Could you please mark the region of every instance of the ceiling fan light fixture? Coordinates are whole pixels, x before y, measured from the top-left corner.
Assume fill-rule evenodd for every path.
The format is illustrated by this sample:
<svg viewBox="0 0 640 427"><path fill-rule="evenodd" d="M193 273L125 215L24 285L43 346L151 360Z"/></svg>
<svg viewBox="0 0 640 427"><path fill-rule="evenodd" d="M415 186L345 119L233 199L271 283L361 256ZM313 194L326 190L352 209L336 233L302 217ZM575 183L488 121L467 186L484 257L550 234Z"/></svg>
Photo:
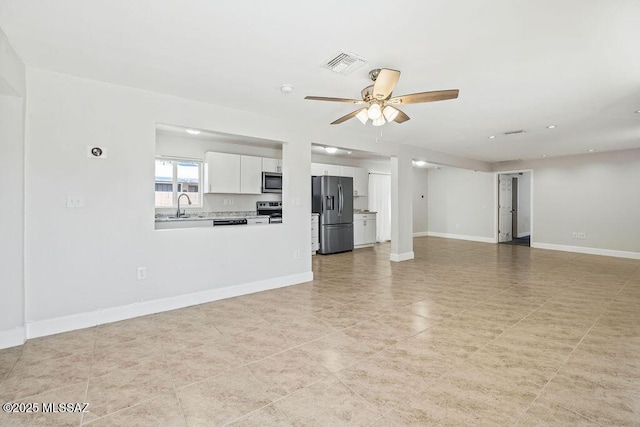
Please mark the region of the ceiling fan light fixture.
<svg viewBox="0 0 640 427"><path fill-rule="evenodd" d="M378 119L382 116L382 112L380 106L380 105L373 103L375 104L371 105L367 111L368 117L375 122Z"/></svg>
<svg viewBox="0 0 640 427"><path fill-rule="evenodd" d="M381 126L385 124L385 119L383 115L380 115L379 117L374 120L373 121L373 126Z"/></svg>
<svg viewBox="0 0 640 427"><path fill-rule="evenodd" d="M384 107L383 112L383 114L387 121L390 122L394 120L398 115L400 111L393 107L388 105L388 106Z"/></svg>
<svg viewBox="0 0 640 427"><path fill-rule="evenodd" d="M362 109L356 116L356 117L362 124L366 124L369 118L367 109Z"/></svg>

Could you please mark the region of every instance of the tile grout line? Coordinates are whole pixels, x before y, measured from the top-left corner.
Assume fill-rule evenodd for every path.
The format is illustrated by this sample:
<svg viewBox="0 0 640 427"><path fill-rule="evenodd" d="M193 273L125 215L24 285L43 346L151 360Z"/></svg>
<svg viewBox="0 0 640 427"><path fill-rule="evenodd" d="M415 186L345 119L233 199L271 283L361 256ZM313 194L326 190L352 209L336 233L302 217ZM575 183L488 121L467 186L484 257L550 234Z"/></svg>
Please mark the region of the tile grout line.
<svg viewBox="0 0 640 427"><path fill-rule="evenodd" d="M545 384L531 403L520 415L516 421L516 425L522 417L531 406L533 404L541 397L547 387L558 375L560 371L567 363L583 341L607 310L607 307L622 289L618 292L615 296L611 297L596 319L594 320L589 328L574 347L571 352L567 355L562 363L558 367L553 375ZM581 416L582 417L595 422L600 425L597 421L574 410L566 407L557 402L553 402L564 409ZM626 286L626 282L623 287ZM630 278L627 283L631 280Z"/></svg>

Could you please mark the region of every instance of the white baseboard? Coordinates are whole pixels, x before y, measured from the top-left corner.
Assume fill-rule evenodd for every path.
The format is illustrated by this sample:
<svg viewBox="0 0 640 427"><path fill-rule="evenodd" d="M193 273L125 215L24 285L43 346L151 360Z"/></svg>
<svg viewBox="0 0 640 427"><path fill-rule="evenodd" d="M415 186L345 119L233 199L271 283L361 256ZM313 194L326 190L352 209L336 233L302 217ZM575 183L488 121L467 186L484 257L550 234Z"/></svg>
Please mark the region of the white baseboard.
<svg viewBox="0 0 640 427"><path fill-rule="evenodd" d="M479 242L488 243L497 243L496 238L484 237L474 236L462 235L447 233L431 232L427 232L427 236L438 237L456 239L463 240Z"/></svg>
<svg viewBox="0 0 640 427"><path fill-rule="evenodd" d="M517 238L521 238L525 237L530 236L530 232L522 232L524 233L519 233L517 234Z"/></svg>
<svg viewBox="0 0 640 427"><path fill-rule="evenodd" d="M427 232L414 232L413 235L413 237L424 237L429 235L429 233Z"/></svg>
<svg viewBox="0 0 640 427"><path fill-rule="evenodd" d="M33 338L81 329L132 318L219 300L308 282L313 280L313 272L310 272L275 278L200 292L120 306L92 312L83 313L27 323L26 328L26 338Z"/></svg>
<svg viewBox="0 0 640 427"><path fill-rule="evenodd" d="M553 244L532 242L530 247L534 248L570 252L613 257L635 259L640 259L640 252L634 252L614 250L595 248Z"/></svg>
<svg viewBox="0 0 640 427"><path fill-rule="evenodd" d="M18 346L24 344L26 339L25 328L23 327L18 327L8 330L0 331L0 349L8 348Z"/></svg>
<svg viewBox="0 0 640 427"><path fill-rule="evenodd" d="M399 254L390 253L390 260L394 262L400 262L408 260L414 259L414 253L412 250L411 252L407 252Z"/></svg>

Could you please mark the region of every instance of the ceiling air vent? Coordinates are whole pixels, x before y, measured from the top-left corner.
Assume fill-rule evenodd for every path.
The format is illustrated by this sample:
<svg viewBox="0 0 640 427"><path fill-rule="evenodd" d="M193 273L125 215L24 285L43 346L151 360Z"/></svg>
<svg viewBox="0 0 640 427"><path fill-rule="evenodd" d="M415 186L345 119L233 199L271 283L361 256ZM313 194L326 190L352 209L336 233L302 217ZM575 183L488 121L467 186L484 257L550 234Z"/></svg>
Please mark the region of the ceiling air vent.
<svg viewBox="0 0 640 427"><path fill-rule="evenodd" d="M347 75L349 74L367 62L367 60L351 53L344 52L340 52L322 64L322 66L340 74Z"/></svg>
<svg viewBox="0 0 640 427"><path fill-rule="evenodd" d="M526 131L522 129L521 130L517 130L505 132L504 135L508 136L510 135L514 135L526 133Z"/></svg>

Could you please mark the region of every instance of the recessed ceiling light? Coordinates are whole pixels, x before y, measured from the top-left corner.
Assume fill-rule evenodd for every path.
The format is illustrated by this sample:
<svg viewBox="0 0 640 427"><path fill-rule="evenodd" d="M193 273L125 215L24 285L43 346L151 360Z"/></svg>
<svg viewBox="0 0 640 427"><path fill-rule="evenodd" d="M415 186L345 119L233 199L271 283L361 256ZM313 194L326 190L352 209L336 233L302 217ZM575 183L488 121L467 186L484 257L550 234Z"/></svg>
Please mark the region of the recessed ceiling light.
<svg viewBox="0 0 640 427"><path fill-rule="evenodd" d="M638 110L636 111L634 112L640 114L640 110Z"/></svg>
<svg viewBox="0 0 640 427"><path fill-rule="evenodd" d="M427 163L425 161L419 160L417 161L415 161L415 165L419 166L423 166Z"/></svg>
<svg viewBox="0 0 640 427"><path fill-rule="evenodd" d="M546 154L543 154L541 157L545 158L549 155Z"/></svg>
<svg viewBox="0 0 640 427"><path fill-rule="evenodd" d="M291 93L293 90L293 86L289 84L282 84L281 87L281 91L284 93Z"/></svg>
<svg viewBox="0 0 640 427"><path fill-rule="evenodd" d="M595 152L595 149L589 149L588 152L591 152L589 153L594 152Z"/></svg>
<svg viewBox="0 0 640 427"><path fill-rule="evenodd" d="M325 147L325 151L328 153L332 154L337 152L339 150L335 147Z"/></svg>
<svg viewBox="0 0 640 427"><path fill-rule="evenodd" d="M186 132L192 135L197 135L201 133L199 130L187 129L186 128Z"/></svg>
<svg viewBox="0 0 640 427"><path fill-rule="evenodd" d="M492 135L487 138L491 139L495 139L497 137L494 135Z"/></svg>
<svg viewBox="0 0 640 427"><path fill-rule="evenodd" d="M552 129L556 128L556 125L551 125L547 126L548 129Z"/></svg>
<svg viewBox="0 0 640 427"><path fill-rule="evenodd" d="M352 151L347 151L347 154L352 154Z"/></svg>

